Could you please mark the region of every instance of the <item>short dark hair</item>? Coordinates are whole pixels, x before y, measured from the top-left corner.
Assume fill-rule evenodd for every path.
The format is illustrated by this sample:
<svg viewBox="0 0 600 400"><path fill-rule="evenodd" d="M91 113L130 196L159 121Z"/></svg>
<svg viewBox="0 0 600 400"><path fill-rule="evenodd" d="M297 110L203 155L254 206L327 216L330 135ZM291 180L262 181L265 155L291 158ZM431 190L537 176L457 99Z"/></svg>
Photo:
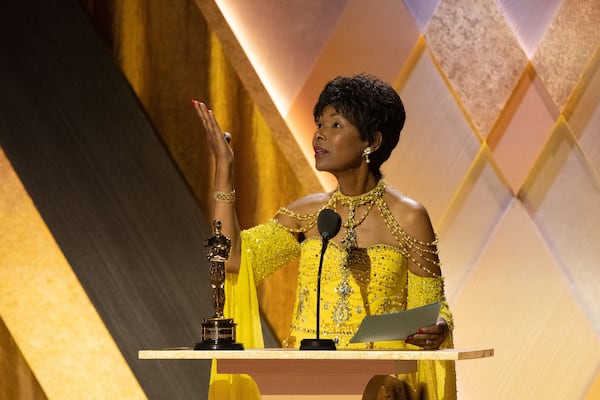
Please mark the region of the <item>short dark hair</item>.
<svg viewBox="0 0 600 400"><path fill-rule="evenodd" d="M379 148L369 156L370 160L369 167L378 180L382 177L380 169L381 165L388 159L399 140L400 134L406 119L404 106L400 97L390 84L374 76L364 73L353 76L347 77L336 77L327 83L313 109L313 116L316 121L321 117L325 108L331 106L359 129L361 140L367 140L371 142L376 132L380 132L382 136L382 142Z"/></svg>

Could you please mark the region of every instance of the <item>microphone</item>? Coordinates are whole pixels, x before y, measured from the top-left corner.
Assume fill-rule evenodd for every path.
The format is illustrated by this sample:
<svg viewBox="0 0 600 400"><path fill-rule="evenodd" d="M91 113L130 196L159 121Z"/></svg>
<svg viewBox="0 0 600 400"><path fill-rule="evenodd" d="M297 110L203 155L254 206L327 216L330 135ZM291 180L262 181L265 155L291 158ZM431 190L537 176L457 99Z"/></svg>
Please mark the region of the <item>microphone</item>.
<svg viewBox="0 0 600 400"><path fill-rule="evenodd" d="M324 209L318 214L317 227L322 239L322 246L317 279L317 293L316 316L316 339L304 339L301 341L300 350L337 350L334 341L330 339L320 339L320 309L321 275L324 256L329 240L337 235L341 227L341 216L331 209Z"/></svg>

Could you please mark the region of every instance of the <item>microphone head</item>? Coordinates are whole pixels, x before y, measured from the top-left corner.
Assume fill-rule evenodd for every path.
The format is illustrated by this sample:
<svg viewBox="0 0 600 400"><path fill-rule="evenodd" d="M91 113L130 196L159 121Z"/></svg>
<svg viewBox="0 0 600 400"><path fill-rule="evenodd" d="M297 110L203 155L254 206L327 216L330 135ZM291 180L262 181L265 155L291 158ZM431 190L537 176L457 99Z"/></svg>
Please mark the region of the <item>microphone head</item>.
<svg viewBox="0 0 600 400"><path fill-rule="evenodd" d="M341 218L339 214L334 211L330 209L323 209L318 216L317 222L318 230L322 237L327 240L331 238L336 236L339 231L341 227Z"/></svg>

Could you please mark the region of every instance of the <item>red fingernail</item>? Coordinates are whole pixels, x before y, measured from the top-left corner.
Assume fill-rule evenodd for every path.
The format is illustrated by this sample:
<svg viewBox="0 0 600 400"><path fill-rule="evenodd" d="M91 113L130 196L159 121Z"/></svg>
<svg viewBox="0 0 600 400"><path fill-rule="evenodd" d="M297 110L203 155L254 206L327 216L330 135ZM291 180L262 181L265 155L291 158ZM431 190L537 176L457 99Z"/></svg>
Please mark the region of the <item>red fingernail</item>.
<svg viewBox="0 0 600 400"><path fill-rule="evenodd" d="M417 333L419 334L423 334L425 332L421 329L418 329Z"/></svg>

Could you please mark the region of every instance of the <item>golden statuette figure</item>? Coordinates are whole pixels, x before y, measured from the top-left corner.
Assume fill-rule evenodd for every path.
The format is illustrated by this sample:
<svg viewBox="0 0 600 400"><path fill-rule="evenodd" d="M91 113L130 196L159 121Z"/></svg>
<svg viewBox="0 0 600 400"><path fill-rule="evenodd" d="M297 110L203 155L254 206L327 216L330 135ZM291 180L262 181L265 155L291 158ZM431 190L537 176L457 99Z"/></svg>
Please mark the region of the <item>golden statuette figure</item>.
<svg viewBox="0 0 600 400"><path fill-rule="evenodd" d="M213 303L215 311L215 318L222 318L225 299L224 287L225 279L225 261L228 259L231 246L231 241L221 233L221 221L215 221L214 226L214 236L207 239L206 244L208 250L207 259L211 262L210 275Z"/></svg>
<svg viewBox="0 0 600 400"><path fill-rule="evenodd" d="M212 318L205 319L202 325L202 341L196 344L194 348L197 350L243 350L243 345L236 342L236 325L232 319L224 317L223 313L225 302L225 262L228 259L231 246L231 240L223 235L221 231L222 224L217 220L213 222L213 236L207 239L205 244L207 248L207 258L211 262L210 273L210 283L212 291L212 299L215 312Z"/></svg>

